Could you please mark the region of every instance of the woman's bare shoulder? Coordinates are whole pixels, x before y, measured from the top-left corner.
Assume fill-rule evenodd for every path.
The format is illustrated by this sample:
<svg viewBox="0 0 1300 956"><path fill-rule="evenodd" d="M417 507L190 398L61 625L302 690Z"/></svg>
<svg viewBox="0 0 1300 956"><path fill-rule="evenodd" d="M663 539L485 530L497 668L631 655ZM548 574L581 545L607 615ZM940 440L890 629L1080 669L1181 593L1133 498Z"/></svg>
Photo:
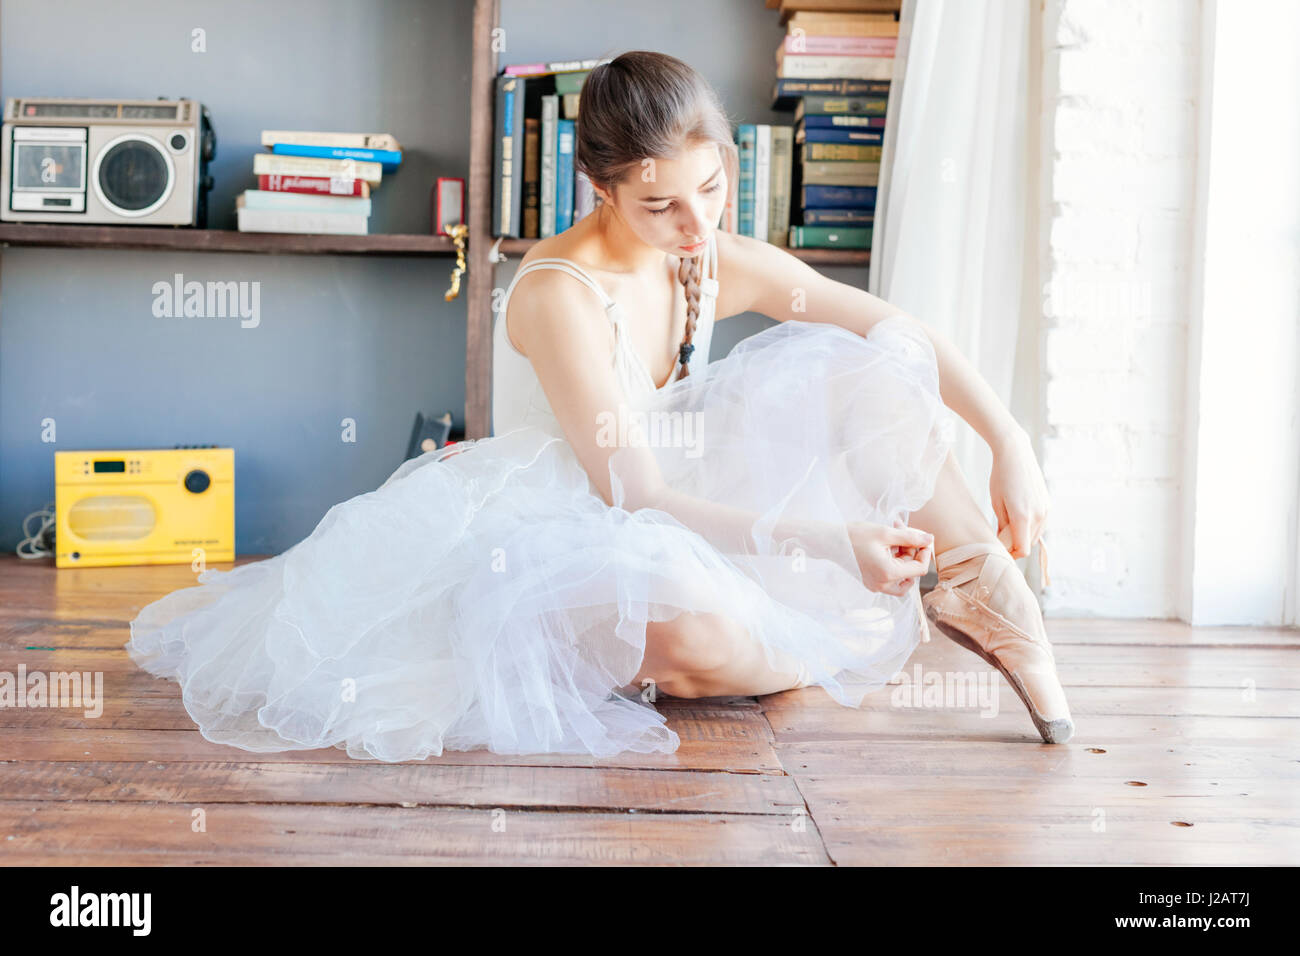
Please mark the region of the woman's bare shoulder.
<svg viewBox="0 0 1300 956"><path fill-rule="evenodd" d="M521 267L539 258L569 258L571 241L566 234L560 234L543 238L532 244L526 252L520 263Z"/></svg>
<svg viewBox="0 0 1300 956"><path fill-rule="evenodd" d="M560 269L537 268L516 280L507 305L506 318L506 333L518 351L527 358L530 354L530 343L539 335L549 338L559 335L586 334L599 334L602 325L608 324L601 302L586 285L570 273ZM552 257L545 250L537 253L540 243L530 249L521 261L519 269L536 259ZM557 258L571 258L556 254Z"/></svg>

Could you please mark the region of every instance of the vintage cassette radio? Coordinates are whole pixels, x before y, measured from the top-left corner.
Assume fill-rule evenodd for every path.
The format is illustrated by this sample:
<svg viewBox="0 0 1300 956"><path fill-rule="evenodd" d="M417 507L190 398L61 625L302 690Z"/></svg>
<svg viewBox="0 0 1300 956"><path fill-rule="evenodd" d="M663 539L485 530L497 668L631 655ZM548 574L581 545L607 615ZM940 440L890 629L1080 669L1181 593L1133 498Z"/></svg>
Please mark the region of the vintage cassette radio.
<svg viewBox="0 0 1300 956"><path fill-rule="evenodd" d="M5 193L0 215L2 221L195 226L206 229L208 192L213 184L207 168L216 151L215 136L206 107L191 99L124 100L55 98L8 98L5 106L0 167Z"/></svg>
<svg viewBox="0 0 1300 956"><path fill-rule="evenodd" d="M206 564L234 561L234 452L232 448L198 446L151 450L55 451L56 567L138 565L190 563L200 556Z"/></svg>

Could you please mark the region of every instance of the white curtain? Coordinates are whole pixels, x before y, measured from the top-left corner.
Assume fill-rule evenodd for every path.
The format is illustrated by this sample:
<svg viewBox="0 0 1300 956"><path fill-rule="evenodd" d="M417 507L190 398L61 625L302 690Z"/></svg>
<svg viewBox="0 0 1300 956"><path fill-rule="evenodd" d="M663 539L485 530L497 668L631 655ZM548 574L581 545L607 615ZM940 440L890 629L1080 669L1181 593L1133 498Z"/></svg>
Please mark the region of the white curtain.
<svg viewBox="0 0 1300 956"><path fill-rule="evenodd" d="M1030 0L903 0L898 48L889 100L869 275L869 290L947 334L1033 437L1038 405L1037 314L1024 306L1038 299L1024 282L1034 274L1024 256L1037 248L1027 237L1029 203L1036 200L1036 173L1029 161ZM977 501L996 528L988 491L991 456L982 438L967 425L959 424L956 454Z"/></svg>

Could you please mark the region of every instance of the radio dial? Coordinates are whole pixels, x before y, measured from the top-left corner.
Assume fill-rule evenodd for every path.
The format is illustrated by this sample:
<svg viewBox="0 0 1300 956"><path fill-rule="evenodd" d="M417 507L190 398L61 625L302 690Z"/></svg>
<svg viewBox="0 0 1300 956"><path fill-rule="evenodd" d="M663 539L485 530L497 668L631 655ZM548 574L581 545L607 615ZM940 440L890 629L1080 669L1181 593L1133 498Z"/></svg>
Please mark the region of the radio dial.
<svg viewBox="0 0 1300 956"><path fill-rule="evenodd" d="M186 489L192 493L197 494L201 493L206 490L210 486L211 480L209 474L205 471L201 469L193 469L184 477L184 485Z"/></svg>

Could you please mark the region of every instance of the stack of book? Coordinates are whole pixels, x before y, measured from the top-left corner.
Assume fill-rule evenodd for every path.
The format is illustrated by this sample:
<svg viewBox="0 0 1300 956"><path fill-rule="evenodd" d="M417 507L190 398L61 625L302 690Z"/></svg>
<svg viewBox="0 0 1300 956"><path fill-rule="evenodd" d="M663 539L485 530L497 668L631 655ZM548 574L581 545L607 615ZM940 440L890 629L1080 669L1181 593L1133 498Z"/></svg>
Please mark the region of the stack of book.
<svg viewBox="0 0 1300 956"><path fill-rule="evenodd" d="M253 172L258 182L257 188L243 191L236 199L239 232L367 234L371 205L371 191L379 186L383 173L397 169L402 159L401 146L391 134L376 134L267 130L262 132L262 144L271 151L255 155Z"/></svg>
<svg viewBox="0 0 1300 956"><path fill-rule="evenodd" d="M496 77L492 229L493 237L544 238L563 232L595 207L596 195L585 175L574 169L575 124L578 115L580 90L591 69L611 58L509 65Z"/></svg>
<svg viewBox="0 0 1300 956"><path fill-rule="evenodd" d="M816 0L807 0L794 11L784 10L793 0L782 0L787 32L776 52L777 78L773 96L773 109L794 109L793 146L793 207L789 238L790 247L870 249L888 98L898 34L897 14L879 9L887 5L875 0L861 0L861 6L875 12L824 11L808 9Z"/></svg>
<svg viewBox="0 0 1300 956"><path fill-rule="evenodd" d="M787 245L791 227L792 163L795 129L790 126L763 124L740 124L736 130L739 165L735 222L729 221L732 211L729 206L723 228L781 246Z"/></svg>

